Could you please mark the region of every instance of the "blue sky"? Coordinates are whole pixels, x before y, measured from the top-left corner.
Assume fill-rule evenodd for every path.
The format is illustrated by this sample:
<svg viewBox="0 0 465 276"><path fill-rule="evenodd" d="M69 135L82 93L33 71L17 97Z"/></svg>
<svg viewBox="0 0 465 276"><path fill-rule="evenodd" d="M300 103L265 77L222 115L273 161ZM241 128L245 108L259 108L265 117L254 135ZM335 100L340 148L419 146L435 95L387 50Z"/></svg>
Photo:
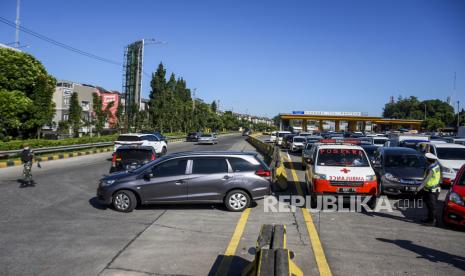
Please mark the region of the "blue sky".
<svg viewBox="0 0 465 276"><path fill-rule="evenodd" d="M155 38L168 42L162 45L150 45L145 48L144 72L152 72L162 60L168 71L184 78L190 88L197 88L197 96L208 102L219 99L221 109L270 116L294 110L355 111L367 112L371 115L380 115L383 107L391 95L416 96L422 99L438 98L444 100L449 96L465 105L465 0L386 0L257 1L147 0L120 1L70 0L66 1L44 0L22 0L21 21L23 26L67 44L109 59L122 61L124 46L140 38ZM90 59L46 43L27 34L20 33L21 44L31 46L25 50L38 58L56 78L104 86L108 89L121 90L122 68ZM16 0L1 0L0 5L0 16L14 21ZM0 42L6 43L14 41L14 29L0 23ZM149 78L144 75L143 96L149 93ZM457 75L455 96L453 90L454 71Z"/></svg>

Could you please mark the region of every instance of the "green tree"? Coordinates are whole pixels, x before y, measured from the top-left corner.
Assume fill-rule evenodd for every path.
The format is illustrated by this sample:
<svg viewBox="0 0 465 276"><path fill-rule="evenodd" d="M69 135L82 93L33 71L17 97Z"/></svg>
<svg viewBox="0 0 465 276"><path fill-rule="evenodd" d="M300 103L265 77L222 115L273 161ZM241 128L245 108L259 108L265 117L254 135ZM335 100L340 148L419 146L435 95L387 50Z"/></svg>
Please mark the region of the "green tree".
<svg viewBox="0 0 465 276"><path fill-rule="evenodd" d="M217 111L217 105L216 101L213 101L211 104L211 108L212 112L216 113Z"/></svg>
<svg viewBox="0 0 465 276"><path fill-rule="evenodd" d="M387 103L384 108L383 117L388 118L409 119L426 120L422 125L429 130L437 129L440 124L442 127L449 126L453 126L455 120L454 117L454 109L446 102L436 99L420 101L415 97L411 96L408 98L399 97L396 103Z"/></svg>
<svg viewBox="0 0 465 276"><path fill-rule="evenodd" d="M105 122L105 116L104 111L102 105L103 105L101 96L97 93L93 93L93 121L97 133L99 137L100 136L104 126Z"/></svg>
<svg viewBox="0 0 465 276"><path fill-rule="evenodd" d="M10 49L0 48L0 89L11 91L19 91L23 92L25 96L32 100L33 104L28 110L27 114L23 114L21 118L21 131L24 137L40 136L40 130L45 125L50 125L54 114L54 104L52 100L53 94L55 89L56 81L53 77L49 75L43 65L31 55L24 53L15 51ZM7 128L7 132L12 131Z"/></svg>
<svg viewBox="0 0 465 276"><path fill-rule="evenodd" d="M240 123L236 116L230 111L225 111L223 114L222 119L224 127L225 128L229 130L236 130L239 128L240 124Z"/></svg>
<svg viewBox="0 0 465 276"><path fill-rule="evenodd" d="M23 124L22 119L28 115L28 111L32 108L33 103L32 100L25 96L23 92L17 91L9 91L4 89L0 89L0 135L5 137L9 135L16 134Z"/></svg>
<svg viewBox="0 0 465 276"><path fill-rule="evenodd" d="M74 137L78 137L79 133L79 127L80 129L82 123L81 120L82 108L79 103L78 96L78 95L75 91L71 96L68 116L68 120L69 124L72 128Z"/></svg>
<svg viewBox="0 0 465 276"><path fill-rule="evenodd" d="M121 97L118 97L118 101L115 116L116 118L114 127L118 129L122 127L124 119L123 118L123 114L124 108L121 102Z"/></svg>
<svg viewBox="0 0 465 276"><path fill-rule="evenodd" d="M158 67L156 73L152 74L150 98L149 103L149 110L151 125L154 129L158 129L160 131L164 131L165 126L164 122L165 118L166 104L165 99L166 95L166 80L165 78L166 74L166 70L161 62Z"/></svg>
<svg viewBox="0 0 465 276"><path fill-rule="evenodd" d="M438 131L438 129L443 128L446 126L444 122L437 118L427 118L424 122L425 126L428 131Z"/></svg>

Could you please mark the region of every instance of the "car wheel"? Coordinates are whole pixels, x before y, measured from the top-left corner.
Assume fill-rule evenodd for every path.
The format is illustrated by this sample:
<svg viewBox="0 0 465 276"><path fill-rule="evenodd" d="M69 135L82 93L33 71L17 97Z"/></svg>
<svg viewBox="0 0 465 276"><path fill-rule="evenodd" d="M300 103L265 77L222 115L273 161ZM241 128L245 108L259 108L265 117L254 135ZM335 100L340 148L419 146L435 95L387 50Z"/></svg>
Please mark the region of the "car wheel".
<svg viewBox="0 0 465 276"><path fill-rule="evenodd" d="M162 156L166 155L167 151L167 149L168 148L164 147L163 146L161 154Z"/></svg>
<svg viewBox="0 0 465 276"><path fill-rule="evenodd" d="M250 206L251 201L250 197L245 191L239 190L231 190L226 196L224 200L224 203L226 207L229 211L239 212L244 210Z"/></svg>
<svg viewBox="0 0 465 276"><path fill-rule="evenodd" d="M137 199L135 195L132 191L126 190L121 190L116 192L113 196L112 202L113 206L117 211L122 212L130 212L134 210L137 205Z"/></svg>

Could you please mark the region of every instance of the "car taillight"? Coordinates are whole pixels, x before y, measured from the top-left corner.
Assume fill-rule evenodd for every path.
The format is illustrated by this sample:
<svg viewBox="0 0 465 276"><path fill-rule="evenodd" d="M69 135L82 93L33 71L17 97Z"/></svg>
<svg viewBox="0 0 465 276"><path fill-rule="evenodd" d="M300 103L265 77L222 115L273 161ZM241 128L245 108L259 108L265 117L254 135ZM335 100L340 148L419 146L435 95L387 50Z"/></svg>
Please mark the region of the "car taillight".
<svg viewBox="0 0 465 276"><path fill-rule="evenodd" d="M255 174L262 177L267 177L271 176L271 171L267 170L260 169L256 171Z"/></svg>
<svg viewBox="0 0 465 276"><path fill-rule="evenodd" d="M152 154L151 161L156 160L156 155L154 154Z"/></svg>
<svg viewBox="0 0 465 276"><path fill-rule="evenodd" d="M112 158L112 166L115 167L116 165L116 153L113 153Z"/></svg>

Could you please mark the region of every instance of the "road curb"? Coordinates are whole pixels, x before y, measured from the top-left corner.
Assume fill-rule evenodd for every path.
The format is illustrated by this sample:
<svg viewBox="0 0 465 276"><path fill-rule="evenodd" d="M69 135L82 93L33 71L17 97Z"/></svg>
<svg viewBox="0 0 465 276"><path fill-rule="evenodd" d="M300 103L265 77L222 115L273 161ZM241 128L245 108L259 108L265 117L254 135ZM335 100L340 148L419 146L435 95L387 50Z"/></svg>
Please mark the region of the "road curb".
<svg viewBox="0 0 465 276"><path fill-rule="evenodd" d="M110 147L92 150L73 152L60 154L47 156L43 156L35 158L35 162L43 162L55 160L71 158L81 156L94 154L106 152L110 152L113 150L113 146ZM1 161L0 164L0 168L19 166L23 163L19 160L10 160L8 161Z"/></svg>

